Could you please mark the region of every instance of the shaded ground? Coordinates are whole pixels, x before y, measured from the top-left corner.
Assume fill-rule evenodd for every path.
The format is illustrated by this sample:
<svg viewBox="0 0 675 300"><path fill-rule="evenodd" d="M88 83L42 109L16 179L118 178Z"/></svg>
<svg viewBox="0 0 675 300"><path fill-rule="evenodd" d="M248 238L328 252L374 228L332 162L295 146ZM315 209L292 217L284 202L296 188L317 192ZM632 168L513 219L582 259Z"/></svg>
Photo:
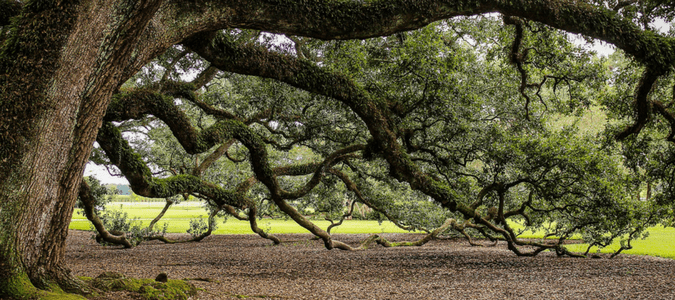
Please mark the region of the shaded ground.
<svg viewBox="0 0 675 300"><path fill-rule="evenodd" d="M350 252L325 249L320 241L309 241L310 235L279 235L282 240L291 241L279 246L270 246L270 242L253 235L228 235L212 236L199 243L169 245L158 242L146 243L132 249L107 248L99 246L90 238L91 232L71 231L68 238L67 264L77 276L95 276L106 271L120 272L131 277L153 278L161 272L166 272L171 279L194 278L208 279L214 282L192 280L195 285L204 289L195 299L232 299L245 296L258 296L249 298L317 299L619 299L675 299L675 260L640 256L621 255L613 259L590 259L558 258L552 253L545 253L533 258L517 257L502 245L489 248L470 247L465 240L445 240L433 241L422 247L410 248L386 248L376 245L367 250ZM356 245L368 235L335 235L335 239ZM384 234L391 241L419 239L419 234ZM117 293L106 298L129 299L128 295Z"/></svg>

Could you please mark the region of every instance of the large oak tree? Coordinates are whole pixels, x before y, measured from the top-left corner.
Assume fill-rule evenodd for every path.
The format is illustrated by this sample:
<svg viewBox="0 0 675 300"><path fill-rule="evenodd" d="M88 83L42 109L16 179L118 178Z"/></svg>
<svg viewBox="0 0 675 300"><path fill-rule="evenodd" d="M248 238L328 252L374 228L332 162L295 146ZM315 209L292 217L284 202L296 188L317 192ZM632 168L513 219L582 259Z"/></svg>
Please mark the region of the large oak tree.
<svg viewBox="0 0 675 300"><path fill-rule="evenodd" d="M194 183L200 179L190 174L158 179L138 162L138 158L119 137L119 131L109 122L130 119L147 114L180 120L165 100L150 92L118 93L122 84L153 59L174 45L183 44L222 70L276 79L287 84L340 101L358 116L367 128L371 139L366 149L387 162L391 176L426 194L449 210L481 222L488 222L471 206L459 202L453 188L423 171L409 156L410 149L403 144L405 133L399 130L390 105L379 96L372 94L347 76L332 73L315 64L251 47L237 47L221 36L218 30L240 28L325 39L349 39L381 36L422 27L436 20L495 12L509 16L507 23L520 24L521 20L532 21L613 44L635 59L637 67L645 69L634 87L634 122L616 136L624 138L642 131L654 111L675 129L675 118L667 105L650 96L655 83L670 72L675 61L674 40L651 31L646 24L654 15L669 16L673 10L668 5L648 2L639 4L607 1L405 1L295 1L277 0L211 1L153 0L131 1L27 1L1 0L0 5L0 74L2 78L0 108L0 296L23 297L35 288L46 289L51 283L73 291L85 288L63 266L67 229L82 179L83 170L97 136L107 154L127 177L137 193L165 197L188 192L203 194L226 204L244 208L250 206L240 193ZM188 131L180 140L187 153L198 153L230 139L236 139L248 149L255 178L264 185L279 208L293 217L298 215L283 201L296 195L281 188L276 177L281 173L307 170L274 170L270 165L264 142L247 128L245 120L225 115L218 125L201 132ZM332 164L362 147L354 145L325 158L322 169ZM111 103L129 108L105 116ZM175 95L187 92L179 87L166 87L164 92ZM347 247L325 236L326 247ZM515 55L512 62L518 66L520 57Z"/></svg>

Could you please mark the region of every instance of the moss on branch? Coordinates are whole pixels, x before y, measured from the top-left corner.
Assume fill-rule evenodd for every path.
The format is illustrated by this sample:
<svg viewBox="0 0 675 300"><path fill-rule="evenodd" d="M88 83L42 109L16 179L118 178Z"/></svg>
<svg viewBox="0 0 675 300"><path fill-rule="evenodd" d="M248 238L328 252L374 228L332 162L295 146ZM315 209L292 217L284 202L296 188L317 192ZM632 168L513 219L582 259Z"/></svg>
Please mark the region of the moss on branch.
<svg viewBox="0 0 675 300"><path fill-rule="evenodd" d="M122 137L118 129L112 123L106 122L99 131L97 141L105 152L111 162L117 166L130 183L131 188L136 193L145 197L164 198L187 193L196 193L212 200L219 205L225 204L240 208L245 208L253 205L250 201L238 193L226 190L203 180L196 176L184 174L171 176L166 178L153 178L148 167L139 154L135 153L134 151Z"/></svg>

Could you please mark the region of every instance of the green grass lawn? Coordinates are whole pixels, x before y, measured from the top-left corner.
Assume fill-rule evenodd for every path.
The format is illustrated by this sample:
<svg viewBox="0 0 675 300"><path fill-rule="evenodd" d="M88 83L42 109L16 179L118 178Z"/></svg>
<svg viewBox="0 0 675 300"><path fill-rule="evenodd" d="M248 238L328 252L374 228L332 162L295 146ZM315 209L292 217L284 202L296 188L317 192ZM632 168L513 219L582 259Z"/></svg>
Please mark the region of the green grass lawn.
<svg viewBox="0 0 675 300"><path fill-rule="evenodd" d="M622 253L638 255L646 255L670 258L675 259L675 228L670 227L666 228L659 226L657 227L649 228L649 236L644 240L635 240L631 242L633 249L623 251ZM588 246L587 244L580 244L576 245L571 245L567 248L572 251L579 252L585 252ZM620 248L620 244L617 242L601 250L602 253L612 253ZM593 247L589 253L595 253L598 249Z"/></svg>
<svg viewBox="0 0 675 300"><path fill-rule="evenodd" d="M631 243L633 249L621 251L627 254L656 256L675 259L675 228L671 227L665 228L661 226L653 227L648 230L649 234L648 238L641 240L633 240ZM570 251L577 252L585 252L589 244L575 244L566 246ZM543 233L526 231L519 236L522 238L539 239L543 237ZM600 250L601 253L615 253L620 247L620 243L617 241L611 245ZM599 248L593 247L588 253L596 253ZM519 224L511 224L513 228L518 228ZM574 236L573 239L581 239L581 236Z"/></svg>
<svg viewBox="0 0 675 300"><path fill-rule="evenodd" d="M627 254L658 256L675 259L675 228L654 227L649 229L650 236L644 240L636 240L632 242L633 249L621 252ZM169 223L168 232L177 233L185 233L189 226L190 220L196 218L208 218L206 210L197 204L184 203L169 209L156 228L162 228L163 223ZM342 225L333 229L332 233L387 233L408 232L396 227L392 222L384 222L380 225L377 221L347 220ZM136 218L146 226L163 208L163 203L155 202L153 203L115 203L108 205L108 209L122 210L128 213L130 218ZM291 220L275 219L263 219L258 222L259 227L274 234L291 233L308 233L308 231ZM240 221L230 217L223 225L221 217L218 224L218 228L213 234L253 234L247 221ZM90 223L76 210L73 216L73 220L70 225L70 229L85 230L90 230ZM571 251L584 252L588 246L584 244L567 246ZM542 234L528 232L520 237L527 238L542 238ZM314 223L325 230L330 223L322 220L313 220ZM616 251L619 247L618 243L603 249L604 253ZM595 253L596 249L592 249L590 253Z"/></svg>
<svg viewBox="0 0 675 300"><path fill-rule="evenodd" d="M185 233L188 228L191 219L200 218L206 219L208 215L204 208L198 205L179 205L169 209L154 228L161 229L164 223L169 223L168 232L175 233ZM377 221L351 220L346 220L341 226L332 229L331 233L381 233L408 232L396 227L392 222L384 222L380 225ZM145 226L160 213L163 207L164 203L144 203L140 204L122 203L113 203L106 208L128 212L129 218L137 218ZM289 233L310 233L292 220L274 219L263 219L258 221L258 226L262 229L274 234ZM232 218L228 218L224 225L220 217L217 230L213 234L253 234L248 221L242 221ZM76 210L69 228L79 230L90 230L90 224L86 218ZM317 225L325 230L330 224L327 220L312 220Z"/></svg>

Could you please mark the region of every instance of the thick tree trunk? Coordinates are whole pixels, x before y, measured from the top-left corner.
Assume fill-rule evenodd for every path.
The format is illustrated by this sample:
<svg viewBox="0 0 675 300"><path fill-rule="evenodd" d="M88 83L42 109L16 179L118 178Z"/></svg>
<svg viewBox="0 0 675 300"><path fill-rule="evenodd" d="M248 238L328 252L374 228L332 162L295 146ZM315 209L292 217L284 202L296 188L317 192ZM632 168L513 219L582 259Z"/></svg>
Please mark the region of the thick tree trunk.
<svg viewBox="0 0 675 300"><path fill-rule="evenodd" d="M64 267L65 239L84 168L111 95L120 84L125 62L132 49L124 46L133 43L140 30L131 26L146 24L157 5L150 1L140 1L140 3L111 5L107 3L67 4L36 1L26 5L13 39L9 39L0 56L0 75L4 85L0 100L0 220L0 299L6 296L21 298L37 292L34 287L46 290L53 283L67 290L82 290L80 282L72 277ZM113 18L125 10L129 13L120 18Z"/></svg>

